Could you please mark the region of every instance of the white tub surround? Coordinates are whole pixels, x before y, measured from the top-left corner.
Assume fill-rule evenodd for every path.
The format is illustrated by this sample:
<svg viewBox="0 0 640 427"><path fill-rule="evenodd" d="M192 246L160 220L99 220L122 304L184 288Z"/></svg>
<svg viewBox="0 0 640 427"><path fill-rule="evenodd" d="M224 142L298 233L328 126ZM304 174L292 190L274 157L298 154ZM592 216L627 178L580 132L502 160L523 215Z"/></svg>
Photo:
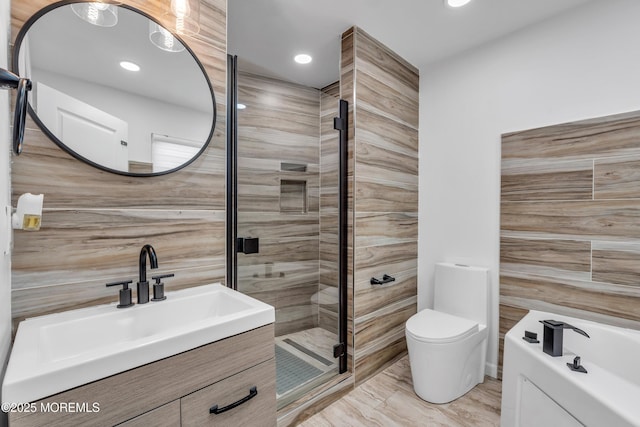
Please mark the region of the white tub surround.
<svg viewBox="0 0 640 427"><path fill-rule="evenodd" d="M637 358L640 353L640 332L546 312L531 311L505 335L505 345L502 396L501 425L506 427L552 425L561 427L568 426L614 426L619 427L640 425L640 365ZM562 356L553 357L543 352L543 326L540 321L549 319L568 323L587 332L589 339L569 329L564 330ZM577 355L587 373L573 371L566 365L572 363ZM540 343L529 343L523 339L525 331L537 333Z"/></svg>

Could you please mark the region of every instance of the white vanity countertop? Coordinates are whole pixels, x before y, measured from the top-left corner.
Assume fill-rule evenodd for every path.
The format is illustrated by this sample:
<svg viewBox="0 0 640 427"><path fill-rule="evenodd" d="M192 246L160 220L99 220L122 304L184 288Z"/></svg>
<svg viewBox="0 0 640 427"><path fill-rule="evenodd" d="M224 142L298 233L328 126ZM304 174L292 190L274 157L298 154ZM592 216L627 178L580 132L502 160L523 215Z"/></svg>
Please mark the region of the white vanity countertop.
<svg viewBox="0 0 640 427"><path fill-rule="evenodd" d="M275 322L275 309L269 305L217 283L166 293L167 300L121 309L116 308L116 303L63 312L25 320L19 325L2 387L2 400L6 403L27 403L140 366Z"/></svg>

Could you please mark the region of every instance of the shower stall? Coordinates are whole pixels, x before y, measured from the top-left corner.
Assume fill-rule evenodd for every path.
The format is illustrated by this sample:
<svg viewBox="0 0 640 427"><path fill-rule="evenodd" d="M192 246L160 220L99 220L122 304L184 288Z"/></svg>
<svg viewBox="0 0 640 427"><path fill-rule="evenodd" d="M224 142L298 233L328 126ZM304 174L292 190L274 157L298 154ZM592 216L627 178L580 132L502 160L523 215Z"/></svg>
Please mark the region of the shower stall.
<svg viewBox="0 0 640 427"><path fill-rule="evenodd" d="M229 286L274 306L276 311L275 334L278 408L283 407L347 369L346 340L347 303L346 286L346 167L346 103L339 101L339 82L320 89L307 87L238 68L237 57L229 56L228 74L227 219L227 280Z"/></svg>

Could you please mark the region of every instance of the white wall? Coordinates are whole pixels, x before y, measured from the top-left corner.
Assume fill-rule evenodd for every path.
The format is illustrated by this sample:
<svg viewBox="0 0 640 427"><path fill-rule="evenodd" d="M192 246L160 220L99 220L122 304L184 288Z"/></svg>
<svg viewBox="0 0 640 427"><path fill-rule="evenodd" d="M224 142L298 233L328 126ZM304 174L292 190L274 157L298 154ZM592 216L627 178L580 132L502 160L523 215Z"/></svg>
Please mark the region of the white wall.
<svg viewBox="0 0 640 427"><path fill-rule="evenodd" d="M129 160L144 162L151 162L151 132L196 141L206 141L211 129L211 114L167 102L163 102L81 80L74 80L60 74L37 69L33 73L39 81L104 111L127 122L129 126ZM137 120L130 120L133 116Z"/></svg>
<svg viewBox="0 0 640 427"><path fill-rule="evenodd" d="M432 306L434 263L444 260L486 266L491 269L492 310L491 333L487 373L496 376L498 341L500 153L501 134L509 132L640 109L640 1L634 0L594 1L497 41L440 63L420 66L420 180L419 253L419 308Z"/></svg>
<svg viewBox="0 0 640 427"><path fill-rule="evenodd" d="M9 245L11 236L8 227L10 221L5 209L10 203L10 169L11 147L9 129L9 93L5 90L0 90L0 382L2 381L10 347L11 333L11 277L10 264L11 258L10 253L5 254L5 250ZM8 68L7 63L8 40L10 27L10 19L9 0L0 0L0 68ZM6 425L6 418L0 411L0 426Z"/></svg>

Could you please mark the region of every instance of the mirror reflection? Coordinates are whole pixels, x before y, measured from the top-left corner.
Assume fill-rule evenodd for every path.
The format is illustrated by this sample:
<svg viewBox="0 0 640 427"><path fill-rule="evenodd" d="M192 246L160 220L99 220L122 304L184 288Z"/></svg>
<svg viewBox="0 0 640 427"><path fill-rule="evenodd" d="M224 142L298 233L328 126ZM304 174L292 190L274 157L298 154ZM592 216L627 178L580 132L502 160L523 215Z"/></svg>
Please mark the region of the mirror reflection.
<svg viewBox="0 0 640 427"><path fill-rule="evenodd" d="M107 8L90 7L94 3L77 3L46 9L27 23L17 39L16 48L19 73L33 80L33 88L29 102L32 116L52 140L75 156L99 168L120 174L144 176L168 173L185 166L203 152L211 137L215 123L215 102L211 85L201 65L190 51L168 31L142 14L128 7L111 5Z"/></svg>

